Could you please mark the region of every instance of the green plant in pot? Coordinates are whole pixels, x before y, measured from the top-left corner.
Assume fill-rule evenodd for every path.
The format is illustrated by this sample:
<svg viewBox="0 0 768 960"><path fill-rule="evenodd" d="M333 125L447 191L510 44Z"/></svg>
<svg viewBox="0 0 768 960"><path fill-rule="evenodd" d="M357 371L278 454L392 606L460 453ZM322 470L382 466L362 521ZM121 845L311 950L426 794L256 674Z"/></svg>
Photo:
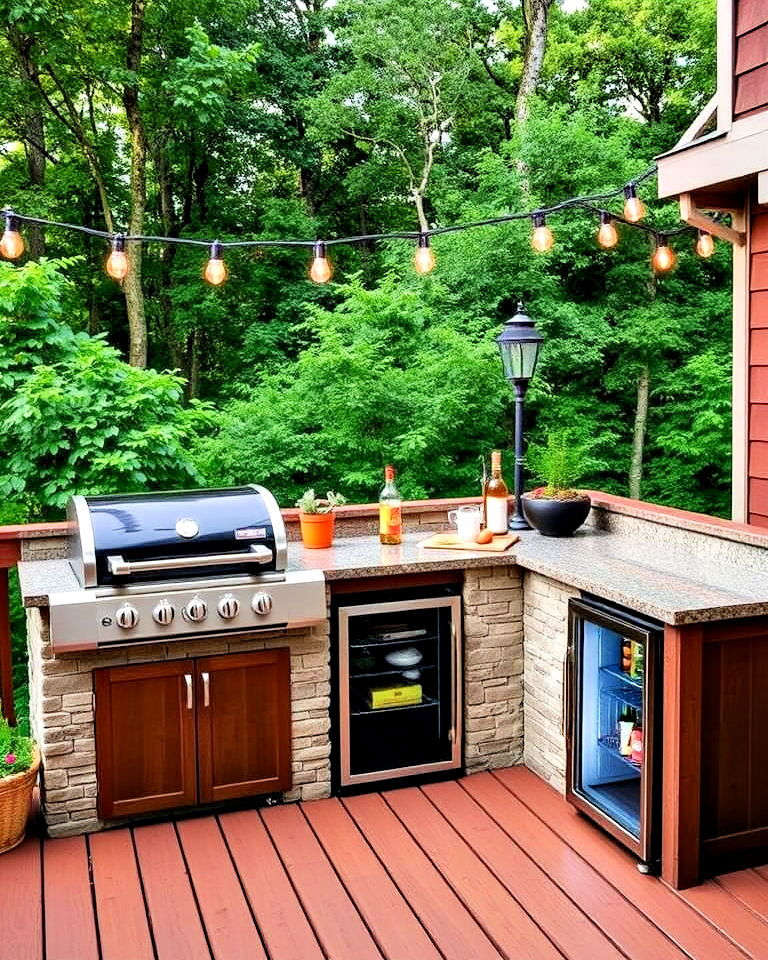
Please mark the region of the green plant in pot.
<svg viewBox="0 0 768 960"><path fill-rule="evenodd" d="M329 490L324 498L317 497L314 489L310 488L295 502L300 512L299 516L303 543L306 548L326 548L331 546L334 533L334 509L346 503L346 498L340 494Z"/></svg>
<svg viewBox="0 0 768 960"><path fill-rule="evenodd" d="M15 728L10 727L5 719L0 716L0 854L12 849L23 841L34 788L40 763L40 757L37 747L32 739L19 733Z"/></svg>
<svg viewBox="0 0 768 960"><path fill-rule="evenodd" d="M590 511L591 501L587 494L575 488L575 484L584 475L590 461L587 447L575 441L567 431L550 432L544 444L530 444L526 459L532 475L544 484L522 496L522 511L528 523L542 535L553 537L571 536L585 521Z"/></svg>

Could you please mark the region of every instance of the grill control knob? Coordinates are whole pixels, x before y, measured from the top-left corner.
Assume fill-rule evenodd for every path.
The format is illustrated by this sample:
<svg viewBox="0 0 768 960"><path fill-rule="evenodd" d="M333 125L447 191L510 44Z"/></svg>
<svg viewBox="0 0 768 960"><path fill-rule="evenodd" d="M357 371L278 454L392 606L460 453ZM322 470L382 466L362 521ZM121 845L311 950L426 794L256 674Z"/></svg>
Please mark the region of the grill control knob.
<svg viewBox="0 0 768 960"><path fill-rule="evenodd" d="M273 600L270 594L263 592L259 592L254 595L251 604L252 610L257 614L261 616L265 616L271 612L273 605Z"/></svg>
<svg viewBox="0 0 768 960"><path fill-rule="evenodd" d="M174 619L175 611L172 605L166 600L161 600L155 607L152 615L155 622L161 625L169 625Z"/></svg>
<svg viewBox="0 0 768 960"><path fill-rule="evenodd" d="M190 621L199 622L206 618L208 609L206 602L196 595L188 602L184 608L184 614Z"/></svg>
<svg viewBox="0 0 768 960"><path fill-rule="evenodd" d="M116 611L115 620L118 626L123 629L130 629L136 626L139 621L139 613L137 609L129 603L126 603Z"/></svg>
<svg viewBox="0 0 768 960"><path fill-rule="evenodd" d="M240 602L231 594L226 594L218 600L217 609L219 616L224 619L229 620L236 617L240 608Z"/></svg>

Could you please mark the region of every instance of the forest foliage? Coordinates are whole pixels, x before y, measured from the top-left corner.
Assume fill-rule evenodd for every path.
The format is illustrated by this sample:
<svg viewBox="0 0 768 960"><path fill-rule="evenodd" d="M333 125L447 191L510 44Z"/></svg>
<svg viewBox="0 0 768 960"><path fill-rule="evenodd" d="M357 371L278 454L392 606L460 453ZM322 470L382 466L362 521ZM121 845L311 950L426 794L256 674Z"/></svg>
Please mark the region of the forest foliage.
<svg viewBox="0 0 768 960"><path fill-rule="evenodd" d="M69 494L263 481L288 506L305 488L338 489L354 502L374 499L385 461L397 464L405 497L475 494L480 453L511 446L511 393L501 374L494 338L520 299L547 339L529 395L529 436L538 443L548 431L566 429L595 454L588 486L727 516L730 498L730 263L724 243L709 262L696 259L690 235L676 241L680 262L675 274L653 279L646 235L624 229L616 251L598 249L594 215L573 210L550 220L557 242L551 254L534 254L526 220L435 238L436 270L427 277L414 274L410 241L334 246L335 279L324 287L309 282L305 248L251 248L227 253L229 281L218 289L201 282L204 248L153 244L130 250L133 270L122 287L104 275L104 241L56 229L27 230L28 262L0 268L0 442L4 520L55 517ZM539 0L173 0L61 5L48 0L0 0L7 81L0 90L0 199L23 213L105 229L207 239L308 239L404 230L491 217L621 186L669 149L714 91L715 0L593 0L575 5ZM654 202L652 180L643 189L653 224L677 227L677 205ZM548 23L541 70L531 72L534 17Z"/></svg>

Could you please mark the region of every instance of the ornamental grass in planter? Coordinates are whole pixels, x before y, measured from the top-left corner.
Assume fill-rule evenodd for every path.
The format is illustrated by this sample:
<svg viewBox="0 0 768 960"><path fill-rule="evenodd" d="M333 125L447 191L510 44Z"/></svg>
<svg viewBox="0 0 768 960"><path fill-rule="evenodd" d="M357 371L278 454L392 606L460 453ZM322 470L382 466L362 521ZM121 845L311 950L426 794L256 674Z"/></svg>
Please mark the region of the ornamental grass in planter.
<svg viewBox="0 0 768 960"><path fill-rule="evenodd" d="M20 844L24 839L31 804L33 789L35 784L40 763L40 755L33 740L18 733L15 729L10 727L5 719L0 719L0 853L7 852Z"/></svg>
<svg viewBox="0 0 768 960"><path fill-rule="evenodd" d="M550 433L543 445L530 444L527 456L529 467L534 476L544 481L544 485L524 494L522 498L522 511L529 524L543 536L558 537L570 536L586 521L592 502L587 494L575 488L575 484L584 473L589 460L586 447L573 441L566 431Z"/></svg>
<svg viewBox="0 0 768 960"><path fill-rule="evenodd" d="M346 503L346 497L333 491L328 491L325 498L318 498L315 494L315 489L309 488L296 503L300 512L299 517L303 543L306 548L317 549L330 547L333 540L335 519L333 511L337 507Z"/></svg>

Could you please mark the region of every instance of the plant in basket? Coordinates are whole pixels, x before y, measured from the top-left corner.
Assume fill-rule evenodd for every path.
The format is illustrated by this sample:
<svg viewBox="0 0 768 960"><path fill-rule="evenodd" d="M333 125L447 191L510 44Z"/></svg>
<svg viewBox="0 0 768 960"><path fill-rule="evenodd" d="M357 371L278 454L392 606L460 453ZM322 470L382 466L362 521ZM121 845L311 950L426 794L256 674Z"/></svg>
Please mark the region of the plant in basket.
<svg viewBox="0 0 768 960"><path fill-rule="evenodd" d="M330 546L333 540L334 530L334 509L346 503L346 498L340 494L329 490L324 498L317 497L314 489L310 488L295 502L300 512L299 516L303 543L306 548L325 548Z"/></svg>
<svg viewBox="0 0 768 960"><path fill-rule="evenodd" d="M542 535L554 537L570 536L582 525L588 516L591 504L589 496L574 487L588 469L592 468L596 463L590 456L588 447L574 440L568 430L549 433L544 444L531 444L528 449L526 460L533 476L542 481L544 485L524 494L522 498L522 510L527 521Z"/></svg>
<svg viewBox="0 0 768 960"><path fill-rule="evenodd" d="M4 718L0 718L0 853L10 850L23 841L32 798L32 794L40 762L39 752L33 740L21 734L14 728L10 727Z"/></svg>

